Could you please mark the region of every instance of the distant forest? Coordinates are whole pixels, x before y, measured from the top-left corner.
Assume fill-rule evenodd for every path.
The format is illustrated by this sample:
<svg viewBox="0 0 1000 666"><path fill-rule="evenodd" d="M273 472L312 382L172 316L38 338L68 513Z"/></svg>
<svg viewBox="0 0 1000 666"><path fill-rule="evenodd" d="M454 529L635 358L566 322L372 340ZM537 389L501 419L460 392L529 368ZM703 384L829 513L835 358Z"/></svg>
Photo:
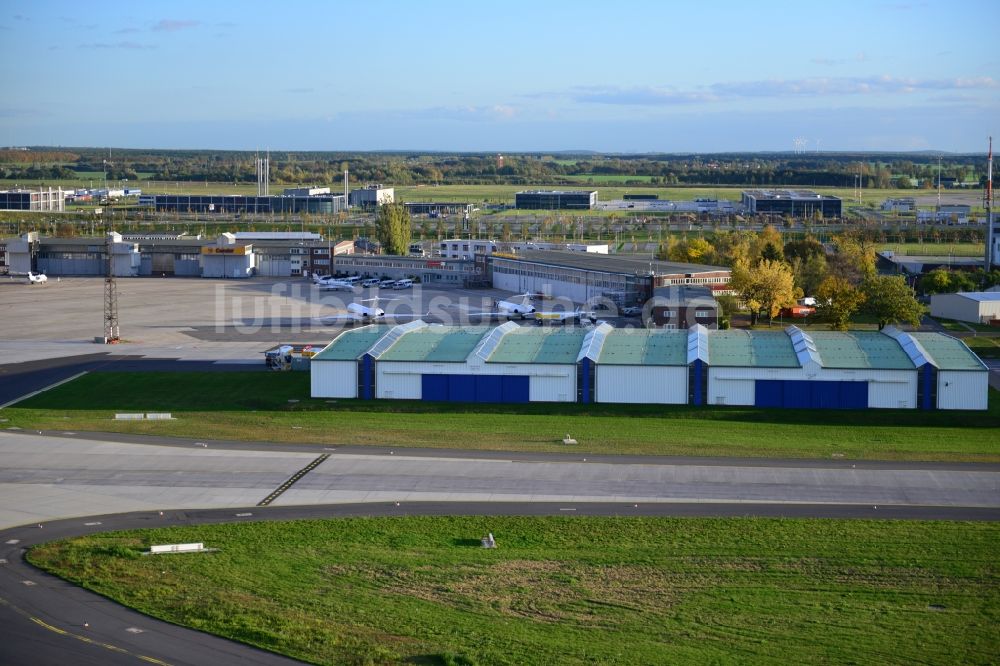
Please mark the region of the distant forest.
<svg viewBox="0 0 1000 666"><path fill-rule="evenodd" d="M853 187L859 173L865 188L932 188L940 177L949 186L983 187L985 180L985 156L925 153L744 153L694 154L535 154L433 153L282 152L270 152L272 183L307 183L328 185L341 182L345 168L350 170L351 183L384 183L390 185L437 184L583 185L606 184L609 178L625 186L727 185L753 187L788 186ZM151 150L111 149L105 148L37 148L0 150L0 179L79 179L106 172L108 179L237 182L255 182L254 153L243 151Z"/></svg>

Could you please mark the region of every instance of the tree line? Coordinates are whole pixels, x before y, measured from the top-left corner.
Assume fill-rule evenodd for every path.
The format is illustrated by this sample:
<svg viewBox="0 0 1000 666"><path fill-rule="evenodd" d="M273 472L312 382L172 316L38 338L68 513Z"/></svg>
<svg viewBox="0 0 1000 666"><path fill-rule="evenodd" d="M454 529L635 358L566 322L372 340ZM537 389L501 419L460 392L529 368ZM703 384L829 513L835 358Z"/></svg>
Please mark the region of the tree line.
<svg viewBox="0 0 1000 666"><path fill-rule="evenodd" d="M985 183L985 159L976 155L825 153L812 155L773 153L694 155L626 155L517 153L501 156L492 153L430 154L412 153L300 152L270 152L272 183L329 185L340 182L344 170L349 170L354 184L376 182L398 185L439 184L578 185L602 181L601 177L618 176L628 185L724 185L754 187L791 186L853 186L857 176L865 188L932 187L939 176L959 182ZM108 179L136 179L141 172L156 180L255 183L255 151L117 150L75 148L64 150L0 150L0 175L4 178L73 178L72 172L108 172Z"/></svg>

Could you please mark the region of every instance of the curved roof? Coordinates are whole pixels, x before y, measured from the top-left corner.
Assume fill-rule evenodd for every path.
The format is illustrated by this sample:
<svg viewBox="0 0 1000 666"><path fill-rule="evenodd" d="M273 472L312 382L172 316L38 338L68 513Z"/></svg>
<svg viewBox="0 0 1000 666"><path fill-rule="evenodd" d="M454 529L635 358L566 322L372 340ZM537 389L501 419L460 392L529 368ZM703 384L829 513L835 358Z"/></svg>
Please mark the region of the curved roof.
<svg viewBox="0 0 1000 666"><path fill-rule="evenodd" d="M510 331L501 338L494 351L486 360L490 363L502 363L515 364L528 363L551 364L575 364L581 348L586 331L570 328L522 327Z"/></svg>
<svg viewBox="0 0 1000 666"><path fill-rule="evenodd" d="M909 357L896 340L877 331L857 331L851 332L811 331L810 335L815 345L823 367L850 369L910 369L914 367Z"/></svg>
<svg viewBox="0 0 1000 666"><path fill-rule="evenodd" d="M312 361L352 361L360 358L382 337L392 328L384 325L370 325L344 331L322 350L312 357Z"/></svg>
<svg viewBox="0 0 1000 666"><path fill-rule="evenodd" d="M709 357L709 364L713 366L758 367L800 367L798 359L790 338L784 331L764 331L724 330L711 332L708 337Z"/></svg>
<svg viewBox="0 0 1000 666"><path fill-rule="evenodd" d="M988 367L960 340L950 336L938 333L929 333L915 332L910 334L924 349L931 358L932 363L940 370L982 370Z"/></svg>
<svg viewBox="0 0 1000 666"><path fill-rule="evenodd" d="M682 366L687 364L688 331L681 330L613 329L607 336L598 359L598 364L621 365L657 365Z"/></svg>

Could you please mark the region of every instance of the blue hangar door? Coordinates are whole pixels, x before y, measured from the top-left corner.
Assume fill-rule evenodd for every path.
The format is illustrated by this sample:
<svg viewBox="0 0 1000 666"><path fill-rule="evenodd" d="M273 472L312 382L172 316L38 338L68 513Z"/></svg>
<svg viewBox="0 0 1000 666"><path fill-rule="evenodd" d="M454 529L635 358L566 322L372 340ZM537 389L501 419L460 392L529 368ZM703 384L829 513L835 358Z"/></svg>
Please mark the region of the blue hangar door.
<svg viewBox="0 0 1000 666"><path fill-rule="evenodd" d="M426 374L421 376L422 386L422 399L428 401L443 401L497 403L529 403L529 376L437 374Z"/></svg>
<svg viewBox="0 0 1000 666"><path fill-rule="evenodd" d="M813 381L791 380L755 380L755 406L762 407L829 409L864 409L868 407L868 383L863 381Z"/></svg>

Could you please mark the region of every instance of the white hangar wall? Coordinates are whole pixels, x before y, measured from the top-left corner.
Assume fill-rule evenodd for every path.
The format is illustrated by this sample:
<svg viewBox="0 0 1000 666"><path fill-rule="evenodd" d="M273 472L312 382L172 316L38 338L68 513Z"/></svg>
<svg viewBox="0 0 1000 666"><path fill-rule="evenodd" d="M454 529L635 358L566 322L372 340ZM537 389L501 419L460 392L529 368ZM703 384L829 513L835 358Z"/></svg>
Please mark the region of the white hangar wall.
<svg viewBox="0 0 1000 666"><path fill-rule="evenodd" d="M952 410L986 410L988 406L988 372L968 371L939 371L937 378L937 409Z"/></svg>
<svg viewBox="0 0 1000 666"><path fill-rule="evenodd" d="M688 400L688 366L680 366L600 365L596 363L594 401L601 403L666 404L685 404Z"/></svg>
<svg viewBox="0 0 1000 666"><path fill-rule="evenodd" d="M358 361L353 360L341 361L330 361L313 359L310 364L311 396L315 398L358 398Z"/></svg>

